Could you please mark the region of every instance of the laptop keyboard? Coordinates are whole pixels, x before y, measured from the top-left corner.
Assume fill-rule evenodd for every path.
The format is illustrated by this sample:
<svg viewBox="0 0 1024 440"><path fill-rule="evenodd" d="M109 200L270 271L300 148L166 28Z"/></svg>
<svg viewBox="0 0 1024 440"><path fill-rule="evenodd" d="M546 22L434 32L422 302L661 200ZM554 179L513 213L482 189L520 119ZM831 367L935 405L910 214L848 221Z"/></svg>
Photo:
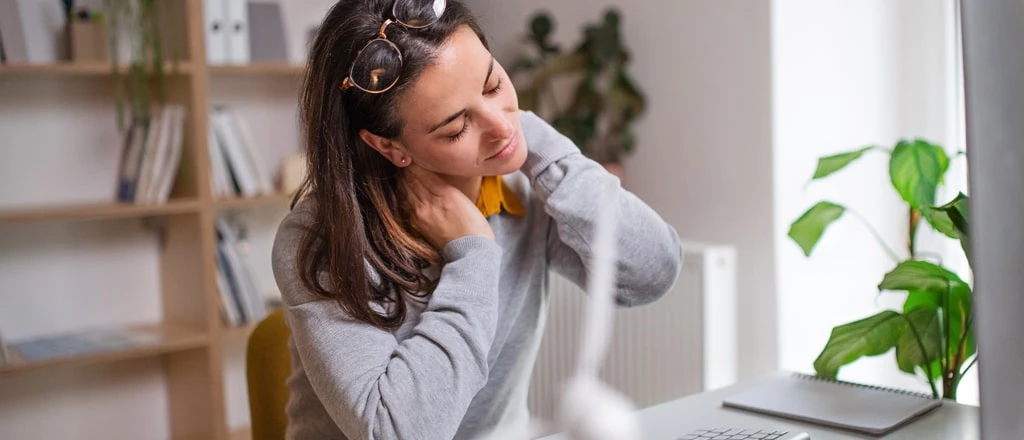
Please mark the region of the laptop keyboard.
<svg viewBox="0 0 1024 440"><path fill-rule="evenodd" d="M698 429L680 437L676 440L793 440L810 439L805 433L796 433L785 431L748 429L734 429L722 428L720 429Z"/></svg>

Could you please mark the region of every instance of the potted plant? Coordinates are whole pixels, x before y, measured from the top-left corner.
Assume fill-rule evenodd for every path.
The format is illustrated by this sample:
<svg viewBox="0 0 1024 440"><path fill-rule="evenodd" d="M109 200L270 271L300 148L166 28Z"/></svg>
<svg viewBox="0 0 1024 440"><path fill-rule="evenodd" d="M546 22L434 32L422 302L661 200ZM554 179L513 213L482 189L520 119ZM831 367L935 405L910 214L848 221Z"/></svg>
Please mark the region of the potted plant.
<svg viewBox="0 0 1024 440"><path fill-rule="evenodd" d="M151 118L154 105L162 103L166 100L166 66L168 58L165 54L165 44L161 27L161 14L167 14L170 2L154 0L104 0L104 14L108 25L109 49L111 68L115 78L115 88L118 128L123 131L126 127L126 119L133 121L147 121ZM170 58L173 70L177 72L178 51L176 45L171 45L172 51ZM123 45L128 47L129 60L121 59ZM151 78L155 81L155 90L149 86Z"/></svg>
<svg viewBox="0 0 1024 440"><path fill-rule="evenodd" d="M929 261L917 253L915 235L923 225L959 241L970 263L968 197L962 193L944 204L936 205L936 192L946 173L951 159L941 147L921 139L900 140L892 149L873 146L820 158L812 180L822 179L842 169L866 154L883 153L889 155L889 175L893 187L907 205L909 214L908 258L902 259L874 234L880 243L895 260L895 267L881 277L878 287L879 292L902 291L908 294L901 310L884 310L872 316L833 328L828 342L813 364L817 375L835 378L840 368L865 356L878 356L895 348L897 368L906 373L923 375L927 380L934 396L956 400L958 386L964 375L977 361L972 320L972 286L937 262ZM806 256L810 255L828 226L844 217L848 209L834 202L820 200L791 224L788 236L800 246Z"/></svg>
<svg viewBox="0 0 1024 440"><path fill-rule="evenodd" d="M509 71L516 80L521 108L533 111L550 122L559 131L574 141L584 154L602 163L612 172L622 176L621 160L633 151L636 142L631 126L645 111L645 97L627 71L630 55L622 40L620 30L620 15L616 9L608 8L601 23L584 25L582 39L572 51L565 51L549 40L555 28L555 20L546 12L538 12L530 19L529 30L524 39L532 49L533 54L519 57ZM559 90L572 90L565 102L561 102Z"/></svg>

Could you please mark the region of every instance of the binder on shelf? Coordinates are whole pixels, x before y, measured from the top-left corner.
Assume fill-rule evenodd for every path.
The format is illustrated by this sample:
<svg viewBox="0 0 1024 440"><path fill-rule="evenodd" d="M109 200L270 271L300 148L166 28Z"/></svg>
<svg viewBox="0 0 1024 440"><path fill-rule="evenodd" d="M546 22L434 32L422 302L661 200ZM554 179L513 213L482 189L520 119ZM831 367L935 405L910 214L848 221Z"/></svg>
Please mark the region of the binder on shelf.
<svg viewBox="0 0 1024 440"><path fill-rule="evenodd" d="M224 149L221 146L215 132L216 130L211 122L208 132L208 150L211 161L211 168L212 178L210 179L213 193L217 198L227 198L232 197L238 192L231 179L230 172L227 167Z"/></svg>
<svg viewBox="0 0 1024 440"><path fill-rule="evenodd" d="M18 357L19 361L30 362L38 362L133 349L137 347L157 345L161 342L160 335L149 331L126 328L99 328L80 332L41 337L16 342L9 345L10 351Z"/></svg>
<svg viewBox="0 0 1024 440"><path fill-rule="evenodd" d="M236 132L238 138L242 143L246 155L255 177L260 188L260 193L269 195L274 193L275 191L270 171L265 163L252 135L249 126L239 114L229 108L225 108L226 112L230 115L231 128Z"/></svg>
<svg viewBox="0 0 1024 440"><path fill-rule="evenodd" d="M266 164L257 148L248 128L239 116L229 108L224 106L216 106L211 112L211 129L213 133L211 140L210 149L213 178L217 187L217 194L237 194L248 197L275 193L272 177ZM229 181L233 185L225 185ZM218 151L222 154L217 158Z"/></svg>
<svg viewBox="0 0 1024 440"><path fill-rule="evenodd" d="M723 406L875 435L882 435L909 423L918 417L941 406L942 401L926 394L841 381L800 373L791 373L771 380L723 400Z"/></svg>
<svg viewBox="0 0 1024 440"><path fill-rule="evenodd" d="M259 292L252 274L238 249L238 238L234 230L223 217L217 219L215 226L217 236L218 268L219 276L223 277L225 287L230 291L226 294L222 291L219 295L222 301L231 301L220 306L225 310L224 316L226 324L233 325L257 322L267 316L267 309L265 301ZM235 323L232 318L235 313L239 318L239 322Z"/></svg>
<svg viewBox="0 0 1024 440"><path fill-rule="evenodd" d="M207 63L215 65L224 64L227 62L228 36L227 28L226 7L224 0L204 0L204 16L205 40Z"/></svg>
<svg viewBox="0 0 1024 440"><path fill-rule="evenodd" d="M28 49L22 25L21 15L19 11L19 2L16 0L0 0L0 41L2 41L5 62L12 63L29 63Z"/></svg>
<svg viewBox="0 0 1024 440"><path fill-rule="evenodd" d="M180 164L183 147L185 106L178 104L168 104L154 112L155 116L150 120L136 119L126 131L119 170L116 199L121 202L139 204L158 204L168 200Z"/></svg>
<svg viewBox="0 0 1024 440"><path fill-rule="evenodd" d="M216 281L220 302L218 307L221 313L224 323L232 327L238 326L244 323L245 321L238 307L232 290L224 273L223 266L224 265L223 254L219 248L220 244L218 241L217 259Z"/></svg>
<svg viewBox="0 0 1024 440"><path fill-rule="evenodd" d="M228 24L227 31L227 64L241 65L248 64L251 58L249 41L250 35L250 28L248 20L247 0L226 0L226 8L225 17Z"/></svg>
<svg viewBox="0 0 1024 440"><path fill-rule="evenodd" d="M186 111L184 105L169 105L170 114L169 121L171 128L168 134L167 143L156 161L156 176L148 196L148 202L152 204L166 203L173 188L173 184L180 168L182 154L184 147L184 130Z"/></svg>
<svg viewBox="0 0 1024 440"><path fill-rule="evenodd" d="M137 174L136 185L133 196L133 201L138 204L146 203L152 180L156 158L167 139L167 134L170 124L168 117L171 113L166 107L154 110L154 115L150 122L149 132L143 149L141 153L140 166Z"/></svg>
<svg viewBox="0 0 1024 440"><path fill-rule="evenodd" d="M123 202L134 202L137 183L143 152L149 130L149 121L141 118L134 118L126 131L119 170L119 174L117 190L117 200Z"/></svg>
<svg viewBox="0 0 1024 440"><path fill-rule="evenodd" d="M66 21L65 14L60 2L31 0L0 0L0 40L4 41L5 53L8 62L19 63L47 64L66 59L67 45L64 37L66 30Z"/></svg>
<svg viewBox="0 0 1024 440"><path fill-rule="evenodd" d="M281 5L277 2L268 2L254 1L248 3L248 20L250 27L249 41L251 62L256 63L285 63L289 62Z"/></svg>

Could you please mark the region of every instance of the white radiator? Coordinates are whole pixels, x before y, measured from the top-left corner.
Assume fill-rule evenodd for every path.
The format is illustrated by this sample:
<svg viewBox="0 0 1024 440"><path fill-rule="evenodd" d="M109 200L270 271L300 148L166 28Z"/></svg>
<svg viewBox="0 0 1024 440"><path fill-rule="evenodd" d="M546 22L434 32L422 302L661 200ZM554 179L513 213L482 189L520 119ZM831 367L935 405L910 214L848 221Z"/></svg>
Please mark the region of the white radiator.
<svg viewBox="0 0 1024 440"><path fill-rule="evenodd" d="M685 244L683 269L673 289L657 302L643 307L617 310L615 317L613 335L601 373L602 380L629 397L639 409L705 390L732 384L736 379L736 281L736 253L734 247ZM582 290L561 276L552 273L549 288L549 307L546 327L530 385L529 406L532 417L553 421L564 381L572 374L577 364L580 335L586 299Z"/></svg>

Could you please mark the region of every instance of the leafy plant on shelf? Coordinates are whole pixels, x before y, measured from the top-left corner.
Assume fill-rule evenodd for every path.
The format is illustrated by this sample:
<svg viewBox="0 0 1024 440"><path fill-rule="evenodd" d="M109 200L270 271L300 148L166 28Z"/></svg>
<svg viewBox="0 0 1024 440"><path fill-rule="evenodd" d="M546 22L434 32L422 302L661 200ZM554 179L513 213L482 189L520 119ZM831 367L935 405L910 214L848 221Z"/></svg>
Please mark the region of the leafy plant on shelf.
<svg viewBox="0 0 1024 440"><path fill-rule="evenodd" d="M163 103L166 98L166 57L163 35L160 24L162 14L168 13L169 2L156 0L104 0L104 14L107 20L111 67L114 77L118 127L123 130L126 126L126 112L132 121L138 119L147 120L151 118L154 103ZM130 48L130 58L122 61L120 47L126 43ZM178 55L176 47L169 58L173 61L172 69L177 70ZM151 76L155 83L155 91L150 86Z"/></svg>
<svg viewBox="0 0 1024 440"><path fill-rule="evenodd" d="M534 111L540 116L550 121L555 128L575 142L587 156L604 163L617 163L634 149L635 141L632 126L645 111L645 97L626 70L631 56L620 35L620 14L615 8L608 8L601 23L584 25L582 41L570 51L564 51L550 40L555 28L555 20L547 12L538 12L531 19L525 41L531 45L536 55L518 57L509 72L516 78L527 78L516 83L521 108ZM575 86L567 104L561 106L556 100L556 89L564 85L564 79Z"/></svg>
<svg viewBox="0 0 1024 440"><path fill-rule="evenodd" d="M968 197L962 193L946 204L936 205L936 192L949 167L950 158L941 147L921 139L899 141L892 149L874 146L820 158L812 180L821 179L841 170L866 154L882 152L889 155L889 175L893 187L909 208L909 259L900 259L871 228L878 242L897 262L896 266L883 276L878 286L879 292L903 291L908 294L901 310L885 310L872 316L833 328L828 342L813 364L818 375L835 378L840 368L862 357L881 355L895 348L897 366L901 371L912 374L922 373L926 377L934 395L942 397L955 400L958 387L963 376L977 361L972 320L972 286L951 271L918 255L915 240L919 228L926 224L938 232L959 241L970 263ZM850 211L839 203L819 201L790 225L789 236L809 256L828 227Z"/></svg>

